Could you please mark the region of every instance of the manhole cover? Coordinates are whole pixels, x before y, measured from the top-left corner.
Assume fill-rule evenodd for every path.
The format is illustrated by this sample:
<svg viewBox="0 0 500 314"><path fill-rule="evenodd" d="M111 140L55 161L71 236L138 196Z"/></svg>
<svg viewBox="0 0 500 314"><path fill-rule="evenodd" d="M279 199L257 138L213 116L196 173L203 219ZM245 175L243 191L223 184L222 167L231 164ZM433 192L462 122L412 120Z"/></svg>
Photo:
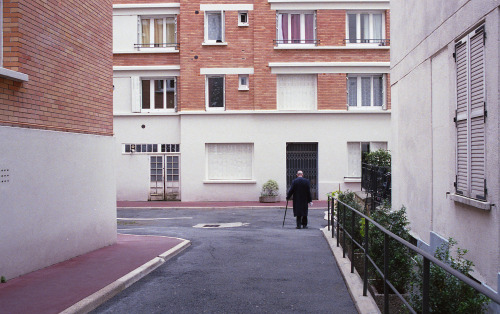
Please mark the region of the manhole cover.
<svg viewBox="0 0 500 314"><path fill-rule="evenodd" d="M204 225L203 228L213 228L220 227L220 225L212 224L214 225L207 224L209 225Z"/></svg>

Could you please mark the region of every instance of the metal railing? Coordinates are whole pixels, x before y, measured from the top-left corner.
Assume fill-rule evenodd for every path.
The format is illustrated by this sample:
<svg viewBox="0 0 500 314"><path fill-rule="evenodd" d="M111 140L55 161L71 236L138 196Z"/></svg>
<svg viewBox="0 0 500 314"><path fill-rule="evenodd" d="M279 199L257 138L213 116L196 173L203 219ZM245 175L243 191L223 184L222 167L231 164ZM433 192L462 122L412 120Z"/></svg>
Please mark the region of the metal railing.
<svg viewBox="0 0 500 314"><path fill-rule="evenodd" d="M141 48L172 48L179 49L180 45L180 43L141 43L139 44L134 44L134 48L140 49Z"/></svg>
<svg viewBox="0 0 500 314"><path fill-rule="evenodd" d="M314 39L310 40L300 39L291 40L287 39L283 40L279 40L275 39L273 42L275 46L281 45L292 44L309 44L309 45L313 44L316 46L318 46L320 44L320 40Z"/></svg>
<svg viewBox="0 0 500 314"><path fill-rule="evenodd" d="M390 39L348 39L350 38L342 40L347 44L355 44L364 43L373 44L377 44L380 46L390 46Z"/></svg>
<svg viewBox="0 0 500 314"><path fill-rule="evenodd" d="M400 299L411 313L417 313L388 279L391 270L389 268L389 240L397 241L416 254L422 256L423 260L422 308L422 313L429 313L430 303L430 264L431 262L490 299L494 302L500 305L500 295L476 282L452 267L423 250L404 240L386 229L366 215L353 208L334 197L328 196L328 230L332 230L332 238L336 235L338 248L340 245L340 229L343 233L342 240L342 245L343 257L346 258L346 238L350 238L351 250L351 273L354 273L354 246L356 246L362 251L364 263L363 284L363 296L367 296L368 282L368 261L382 278L384 285L384 313L389 313L389 288ZM384 234L384 265L382 270L377 266L370 254L369 240L370 234L370 224L372 225ZM355 221L361 218L365 218L363 244L357 242L354 238ZM333 205L337 201L337 215L335 218ZM346 221L346 213L349 209L351 221Z"/></svg>
<svg viewBox="0 0 500 314"><path fill-rule="evenodd" d="M391 201L391 171L390 167L384 167L363 163L362 162L362 167L361 186L362 190L369 194L374 202L381 204L383 200Z"/></svg>

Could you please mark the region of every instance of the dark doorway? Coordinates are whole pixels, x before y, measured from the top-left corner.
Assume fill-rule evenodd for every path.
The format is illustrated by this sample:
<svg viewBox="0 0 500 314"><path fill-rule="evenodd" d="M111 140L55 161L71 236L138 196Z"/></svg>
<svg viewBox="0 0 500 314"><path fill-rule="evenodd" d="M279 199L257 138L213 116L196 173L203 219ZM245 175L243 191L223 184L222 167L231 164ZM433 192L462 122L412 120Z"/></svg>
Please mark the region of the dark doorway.
<svg viewBox="0 0 500 314"><path fill-rule="evenodd" d="M318 143L286 143L286 170L287 192L289 189L292 181L296 178L296 174L298 170L302 170L304 173L304 177L310 180L312 197L316 201L318 198L317 176L318 162Z"/></svg>

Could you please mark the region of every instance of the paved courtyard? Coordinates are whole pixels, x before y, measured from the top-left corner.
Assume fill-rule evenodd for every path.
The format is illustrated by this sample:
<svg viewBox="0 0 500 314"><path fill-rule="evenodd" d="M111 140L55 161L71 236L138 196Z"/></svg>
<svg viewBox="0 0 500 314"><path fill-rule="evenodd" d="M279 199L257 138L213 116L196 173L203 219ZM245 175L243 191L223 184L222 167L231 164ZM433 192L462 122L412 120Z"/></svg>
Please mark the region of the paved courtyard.
<svg viewBox="0 0 500 314"><path fill-rule="evenodd" d="M117 296L96 309L95 313L288 313L357 313L328 245L319 229L325 226L323 209L311 209L309 216L309 229L297 230L291 209L288 209L285 225L282 229L284 209L274 208L250 209L165 209L118 209L118 225L119 233L176 237L192 240L192 245L181 254L169 261Z"/></svg>

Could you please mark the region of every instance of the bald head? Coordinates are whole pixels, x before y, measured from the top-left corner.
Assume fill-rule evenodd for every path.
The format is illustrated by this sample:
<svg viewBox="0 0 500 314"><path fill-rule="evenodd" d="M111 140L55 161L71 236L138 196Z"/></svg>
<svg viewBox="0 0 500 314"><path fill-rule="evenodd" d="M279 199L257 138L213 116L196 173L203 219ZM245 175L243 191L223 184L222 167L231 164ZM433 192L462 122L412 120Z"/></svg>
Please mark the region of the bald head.
<svg viewBox="0 0 500 314"><path fill-rule="evenodd" d="M297 175L297 177L303 177L303 171L302 170L298 170Z"/></svg>

